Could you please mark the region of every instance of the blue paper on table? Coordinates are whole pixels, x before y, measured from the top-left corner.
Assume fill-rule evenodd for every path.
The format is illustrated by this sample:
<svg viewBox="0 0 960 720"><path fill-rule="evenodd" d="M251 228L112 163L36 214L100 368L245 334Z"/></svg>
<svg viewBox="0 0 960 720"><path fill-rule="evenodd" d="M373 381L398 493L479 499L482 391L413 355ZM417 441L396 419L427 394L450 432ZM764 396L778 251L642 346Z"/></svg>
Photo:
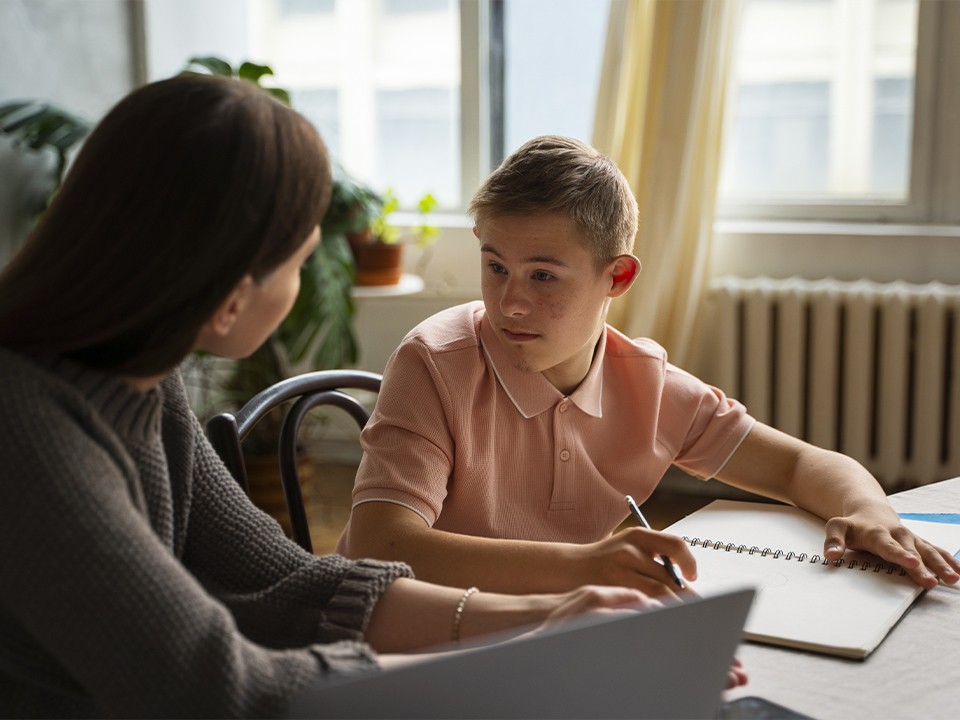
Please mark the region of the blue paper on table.
<svg viewBox="0 0 960 720"><path fill-rule="evenodd" d="M898 513L901 519L950 524L960 524L960 513ZM960 550L953 556L960 559Z"/></svg>
<svg viewBox="0 0 960 720"><path fill-rule="evenodd" d="M960 524L960 513L898 513L902 519L930 522L953 524Z"/></svg>

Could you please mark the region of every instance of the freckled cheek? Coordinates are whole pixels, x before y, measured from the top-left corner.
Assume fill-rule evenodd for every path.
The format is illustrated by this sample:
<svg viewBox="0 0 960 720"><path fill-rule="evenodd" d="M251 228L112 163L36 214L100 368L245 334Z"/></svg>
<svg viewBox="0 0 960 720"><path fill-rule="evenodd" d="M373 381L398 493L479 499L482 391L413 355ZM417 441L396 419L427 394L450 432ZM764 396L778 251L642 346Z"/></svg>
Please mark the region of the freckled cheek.
<svg viewBox="0 0 960 720"><path fill-rule="evenodd" d="M564 318L570 305L570 301L561 294L549 295L551 296L539 297L536 301L536 305L539 312L549 317L553 320L560 320Z"/></svg>

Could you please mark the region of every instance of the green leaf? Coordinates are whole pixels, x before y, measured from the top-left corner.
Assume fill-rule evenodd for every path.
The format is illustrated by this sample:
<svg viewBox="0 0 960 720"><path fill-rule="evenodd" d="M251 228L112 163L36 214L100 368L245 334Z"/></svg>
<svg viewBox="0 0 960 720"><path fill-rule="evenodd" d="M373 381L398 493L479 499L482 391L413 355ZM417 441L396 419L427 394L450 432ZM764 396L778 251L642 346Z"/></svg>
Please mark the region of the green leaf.
<svg viewBox="0 0 960 720"><path fill-rule="evenodd" d="M71 129L71 124L69 120L61 115L53 113L49 113L35 125L30 134L30 146L35 149L39 149L45 145L51 145L56 146L57 140L65 135Z"/></svg>
<svg viewBox="0 0 960 720"><path fill-rule="evenodd" d="M193 57L188 62L187 71L190 71L190 67L195 65L206 69L209 73L217 76L230 77L235 77L235 72L231 65L220 58L213 56L207 56L203 57Z"/></svg>
<svg viewBox="0 0 960 720"><path fill-rule="evenodd" d="M19 119L20 115L24 110L33 106L37 106L41 108L38 112L42 112L43 106L32 100L27 101L16 101L0 105L0 120L7 118L13 118L4 121L0 127L0 129L6 132L13 128L15 124Z"/></svg>
<svg viewBox="0 0 960 720"><path fill-rule="evenodd" d="M2 128L4 132L13 133L24 128L23 133L29 132L31 127L38 122L43 122L49 114L49 108L45 105L37 105L35 110L18 115L4 124Z"/></svg>
<svg viewBox="0 0 960 720"><path fill-rule="evenodd" d="M71 124L65 127L63 133L50 142L59 150L64 152L68 150L77 142L87 135L89 131L88 127Z"/></svg>
<svg viewBox="0 0 960 720"><path fill-rule="evenodd" d="M0 106L0 119L8 115L15 113L24 108L34 104L35 101L29 100L27 101L16 101L5 103Z"/></svg>
<svg viewBox="0 0 960 720"><path fill-rule="evenodd" d="M259 85L262 77L275 74L269 66L257 64L249 62L243 62L240 66L237 73L238 77L248 80Z"/></svg>
<svg viewBox="0 0 960 720"><path fill-rule="evenodd" d="M0 107L0 118L6 119L0 130L13 136L17 144L21 143L34 150L40 150L47 147L51 148L57 155L56 176L58 186L63 174L67 160L67 152L90 131L92 124L81 118L48 104L35 101L7 103Z"/></svg>
<svg viewBox="0 0 960 720"><path fill-rule="evenodd" d="M288 91L282 88L270 87L264 89L277 100L288 106L291 106L291 99Z"/></svg>

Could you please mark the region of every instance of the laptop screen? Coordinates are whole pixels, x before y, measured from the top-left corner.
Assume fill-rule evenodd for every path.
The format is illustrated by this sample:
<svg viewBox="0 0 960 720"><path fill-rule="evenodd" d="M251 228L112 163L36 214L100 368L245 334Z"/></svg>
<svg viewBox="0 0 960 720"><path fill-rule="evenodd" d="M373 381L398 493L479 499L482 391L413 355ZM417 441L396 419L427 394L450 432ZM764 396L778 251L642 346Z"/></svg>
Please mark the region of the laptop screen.
<svg viewBox="0 0 960 720"><path fill-rule="evenodd" d="M555 628L498 643L432 655L427 659L385 671L325 678L304 690L290 705L289 717L448 718L582 718L586 717L631 718L713 717L719 709L727 675L754 593L746 588L643 612L627 611L575 619Z"/></svg>

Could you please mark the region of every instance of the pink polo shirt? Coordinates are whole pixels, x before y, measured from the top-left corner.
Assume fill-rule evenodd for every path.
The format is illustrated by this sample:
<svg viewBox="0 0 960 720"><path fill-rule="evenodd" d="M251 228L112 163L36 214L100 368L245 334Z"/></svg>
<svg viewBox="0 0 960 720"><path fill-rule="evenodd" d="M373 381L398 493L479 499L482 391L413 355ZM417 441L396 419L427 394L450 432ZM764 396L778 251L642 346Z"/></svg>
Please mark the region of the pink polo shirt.
<svg viewBox="0 0 960 720"><path fill-rule="evenodd" d="M392 356L386 368L376 408L360 439L364 450L353 493L354 505L374 501L394 502L413 510L434 528L465 534L502 538L587 543L606 537L628 514L623 496L631 493L640 503L647 498L672 463L705 480L718 473L755 422L740 403L667 362L665 350L648 339L631 340L608 325L584 382L567 397L538 373L521 373L506 359L478 301L439 312L412 330Z"/></svg>

